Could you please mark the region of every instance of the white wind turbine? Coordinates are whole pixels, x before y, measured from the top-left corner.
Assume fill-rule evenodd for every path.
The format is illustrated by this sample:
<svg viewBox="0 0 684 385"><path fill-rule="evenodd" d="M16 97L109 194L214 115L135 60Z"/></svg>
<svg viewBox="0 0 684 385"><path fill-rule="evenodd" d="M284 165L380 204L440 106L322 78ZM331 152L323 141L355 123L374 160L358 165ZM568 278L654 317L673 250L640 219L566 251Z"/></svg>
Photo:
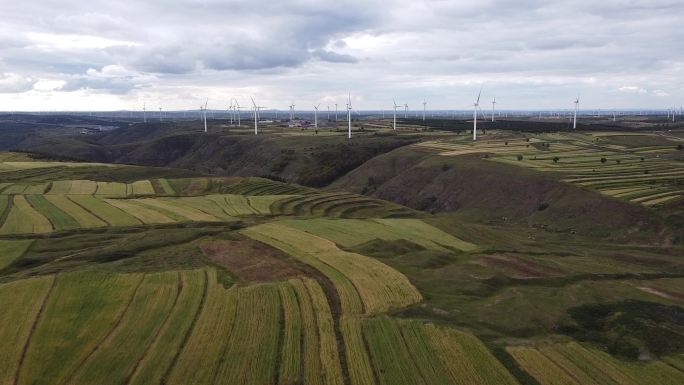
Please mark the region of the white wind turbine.
<svg viewBox="0 0 684 385"><path fill-rule="evenodd" d="M327 120L329 123L330 119L330 106L327 106Z"/></svg>
<svg viewBox="0 0 684 385"><path fill-rule="evenodd" d="M143 110L143 115L144 123L148 122L146 120L146 103L144 103Z"/></svg>
<svg viewBox="0 0 684 385"><path fill-rule="evenodd" d="M352 107L350 95L349 93L347 106L348 124L348 137L350 140L352 136L351 125L352 127L351 120L351 115Z"/></svg>
<svg viewBox="0 0 684 385"><path fill-rule="evenodd" d="M233 124L233 111L234 107L233 105L233 101L231 98L230 104L228 110L229 111L230 123L231 127Z"/></svg>
<svg viewBox="0 0 684 385"><path fill-rule="evenodd" d="M204 113L203 114L204 132L207 133L207 107L208 99L207 99L204 104L203 109ZM202 110L202 106L200 106L201 108Z"/></svg>
<svg viewBox="0 0 684 385"><path fill-rule="evenodd" d="M494 122L495 120L495 105L497 104L496 100L495 96L492 102L492 114L491 121Z"/></svg>
<svg viewBox="0 0 684 385"><path fill-rule="evenodd" d="M290 107L290 120L294 120L295 114L295 109L294 111L295 105L293 102L289 107Z"/></svg>
<svg viewBox="0 0 684 385"><path fill-rule="evenodd" d="M426 113L426 107L427 103L424 99L423 104L423 113L422 120L425 121L426 117L425 119Z"/></svg>
<svg viewBox="0 0 684 385"><path fill-rule="evenodd" d="M317 115L319 108L320 104L314 106L315 129L318 129L317 116Z"/></svg>
<svg viewBox="0 0 684 385"><path fill-rule="evenodd" d="M473 141L477 141L477 111L479 108L479 102L481 97L481 93L482 89L481 88L476 101L474 104L473 109L474 126L473 127Z"/></svg>
<svg viewBox="0 0 684 385"><path fill-rule="evenodd" d="M393 109L393 129L396 130L396 118L397 108L401 106L397 105L395 100L393 99L394 108Z"/></svg>
<svg viewBox="0 0 684 385"><path fill-rule="evenodd" d="M573 129L576 129L577 125L577 117L579 102L579 96L575 99L574 103L574 107L573 124Z"/></svg>
<svg viewBox="0 0 684 385"><path fill-rule="evenodd" d="M252 97L251 100L253 104L254 112L254 134L257 135L258 135L258 118L259 110L264 108L266 107L257 106L257 105Z"/></svg>
<svg viewBox="0 0 684 385"><path fill-rule="evenodd" d="M162 107L159 107L159 119L161 123L162 121Z"/></svg>
<svg viewBox="0 0 684 385"><path fill-rule="evenodd" d="M337 122L338 118L338 105L339 104L335 103L335 122Z"/></svg>
<svg viewBox="0 0 684 385"><path fill-rule="evenodd" d="M406 102L404 105L404 116L405 120L407 117L408 109L408 105Z"/></svg>
<svg viewBox="0 0 684 385"><path fill-rule="evenodd" d="M241 117L240 110L241 108L236 98L235 100L235 108L237 116L238 127L242 126L241 125Z"/></svg>

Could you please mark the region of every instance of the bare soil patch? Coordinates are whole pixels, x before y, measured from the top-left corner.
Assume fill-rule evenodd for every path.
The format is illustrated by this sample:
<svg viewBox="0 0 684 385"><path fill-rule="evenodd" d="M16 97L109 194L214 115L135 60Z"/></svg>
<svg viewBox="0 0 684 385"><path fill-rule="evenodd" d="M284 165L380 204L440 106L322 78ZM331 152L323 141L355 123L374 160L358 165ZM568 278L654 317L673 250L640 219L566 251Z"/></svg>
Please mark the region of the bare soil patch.
<svg viewBox="0 0 684 385"><path fill-rule="evenodd" d="M246 238L238 240L220 240L202 243L200 248L212 261L225 267L241 279L246 281L257 282L277 281L304 274L301 270L286 260L290 257L281 251L258 241Z"/></svg>

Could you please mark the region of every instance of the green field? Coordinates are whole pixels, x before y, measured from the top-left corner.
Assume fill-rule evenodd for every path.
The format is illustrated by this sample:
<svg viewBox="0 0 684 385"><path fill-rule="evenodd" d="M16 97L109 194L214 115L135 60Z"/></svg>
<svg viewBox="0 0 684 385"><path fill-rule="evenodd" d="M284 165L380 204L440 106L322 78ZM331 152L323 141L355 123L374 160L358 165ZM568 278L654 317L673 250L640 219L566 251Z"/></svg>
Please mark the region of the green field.
<svg viewBox="0 0 684 385"><path fill-rule="evenodd" d="M472 212L430 212L334 188L319 189L254 177L189 176L178 170L136 166L36 161L21 154L0 153L0 336L5 342L0 349L0 384L63 384L444 385L672 385L684 383L684 268L682 247L673 236L639 244L546 229L533 220L480 219ZM487 164L513 164L570 185L601 192L600 199L621 200L653 212L677 206L681 185L669 182L682 174L665 138L655 134L636 139L619 132L517 134L497 132L474 144L461 135L434 133L409 149L456 159L488 153ZM660 235L676 229L676 222L660 229ZM384 120L373 129L386 129Z"/></svg>

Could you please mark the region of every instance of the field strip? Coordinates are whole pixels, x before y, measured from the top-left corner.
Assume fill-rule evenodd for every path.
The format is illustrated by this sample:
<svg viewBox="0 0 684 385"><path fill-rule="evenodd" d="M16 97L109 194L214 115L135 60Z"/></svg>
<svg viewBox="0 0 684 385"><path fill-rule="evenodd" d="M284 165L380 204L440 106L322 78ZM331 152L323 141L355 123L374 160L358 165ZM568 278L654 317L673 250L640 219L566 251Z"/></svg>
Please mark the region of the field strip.
<svg viewBox="0 0 684 385"><path fill-rule="evenodd" d="M18 345L9 345L17 347L21 346L16 366L13 372L13 384L17 385L18 383L20 372L25 360L26 354L39 321L42 315L47 302L55 286L57 275L51 276L49 285L45 288L45 293L35 314L35 316L31 317L32 320L30 329L26 333L25 339L22 344L21 341L16 341ZM26 306L26 302L20 301L22 308L28 311L30 307ZM6 338L16 338L22 335L18 332L12 336L7 335ZM21 296L22 291L18 291L17 293L13 293L12 296ZM34 307L39 303L37 302L33 304ZM11 287L6 285L12 285L10 284L5 284L5 287ZM26 314L27 318L30 314ZM5 378L5 380L9 380L9 378ZM3 360L3 363L8 361ZM10 315L10 313L6 313L5 314ZM0 375L3 373L1 370ZM10 373L8 370L7 375ZM7 309L5 306L3 309Z"/></svg>
<svg viewBox="0 0 684 385"><path fill-rule="evenodd" d="M206 301L189 338L180 353L166 380L166 384L175 385L195 384L200 385L214 383L220 362L224 358L221 354L225 350L235 323L237 299L237 288L233 287L227 290L216 281L216 270L210 270L208 280L209 284ZM204 363L198 366L196 362Z"/></svg>
<svg viewBox="0 0 684 385"><path fill-rule="evenodd" d="M146 275L144 272L141 276L128 300L125 304L122 309L105 335L96 342L86 356L79 361L70 372L63 379L59 384L68 384L77 373L98 351L101 347L103 343L111 338L117 330L122 324L122 322L139 292L145 279Z"/></svg>
<svg viewBox="0 0 684 385"><path fill-rule="evenodd" d="M79 205L70 199L69 195L45 195L46 199L51 203L69 215L77 221L80 227L85 228L102 227L107 226L107 223L103 221L95 215L89 212Z"/></svg>
<svg viewBox="0 0 684 385"><path fill-rule="evenodd" d="M14 195L13 197L11 210L5 221L0 229L0 234L29 233L47 233L53 230L52 225L49 220L32 207L23 195Z"/></svg>
<svg viewBox="0 0 684 385"><path fill-rule="evenodd" d="M278 344L278 350L280 355L277 376L274 382L278 384L294 384L302 381L302 367L303 363L302 350L302 341L303 335L300 306L294 288L289 284L280 284L278 288L281 306L280 311L280 317L282 321L282 328Z"/></svg>
<svg viewBox="0 0 684 385"><path fill-rule="evenodd" d="M153 223L172 223L176 221L158 212L133 203L118 199L104 199L105 202L135 217L142 222L146 224Z"/></svg>
<svg viewBox="0 0 684 385"><path fill-rule="evenodd" d="M24 255L25 253L35 240L0 240L0 250L2 250L0 253L0 270L1 270L13 263L17 259Z"/></svg>
<svg viewBox="0 0 684 385"><path fill-rule="evenodd" d="M130 371L126 376L124 383L127 384L131 384L131 379L138 371L142 362L155 344L159 339L160 336L169 323L169 321L177 308L183 287L183 279L180 271L177 271L177 277L178 283L176 289L176 293L172 304L171 305L171 309L166 315L149 343L148 343L143 352L136 361Z"/></svg>
<svg viewBox="0 0 684 385"><path fill-rule="evenodd" d="M71 201L102 221L109 224L111 226L134 226L144 224L139 219L112 205L99 198L83 195L85 196L70 196L68 197Z"/></svg>
<svg viewBox="0 0 684 385"><path fill-rule="evenodd" d="M121 321L113 328L111 333L100 343L95 351L76 372L69 382L84 385L88 384L99 385L104 377L112 383L122 383L129 375L136 364L141 358L154 337L162 328L164 319L168 317L178 296L179 273L174 270L164 272L147 273L136 292Z"/></svg>
<svg viewBox="0 0 684 385"><path fill-rule="evenodd" d="M193 318L189 328L184 332L183 338L170 363L164 372L163 376L161 378L161 383L166 384L169 377L176 366L179 357L185 348L194 330L198 320L203 312L205 307L209 289L209 276L206 270L203 271L204 278L203 283L203 289L201 299ZM143 382L143 384L147 384L147 382Z"/></svg>
<svg viewBox="0 0 684 385"><path fill-rule="evenodd" d="M77 220L53 204L43 195L27 195L26 198L30 205L35 209L42 213L50 222L54 230L58 231L79 228L80 226Z"/></svg>

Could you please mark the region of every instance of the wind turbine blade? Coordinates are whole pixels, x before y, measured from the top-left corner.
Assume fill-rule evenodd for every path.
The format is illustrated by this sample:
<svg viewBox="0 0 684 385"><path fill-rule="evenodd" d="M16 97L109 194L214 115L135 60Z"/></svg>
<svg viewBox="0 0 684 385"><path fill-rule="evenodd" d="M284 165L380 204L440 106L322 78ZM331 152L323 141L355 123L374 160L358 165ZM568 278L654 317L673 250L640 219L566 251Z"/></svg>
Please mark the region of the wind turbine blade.
<svg viewBox="0 0 684 385"><path fill-rule="evenodd" d="M481 87L480 91L479 91L476 103L477 104L479 105L479 102L481 97L482 87Z"/></svg>

